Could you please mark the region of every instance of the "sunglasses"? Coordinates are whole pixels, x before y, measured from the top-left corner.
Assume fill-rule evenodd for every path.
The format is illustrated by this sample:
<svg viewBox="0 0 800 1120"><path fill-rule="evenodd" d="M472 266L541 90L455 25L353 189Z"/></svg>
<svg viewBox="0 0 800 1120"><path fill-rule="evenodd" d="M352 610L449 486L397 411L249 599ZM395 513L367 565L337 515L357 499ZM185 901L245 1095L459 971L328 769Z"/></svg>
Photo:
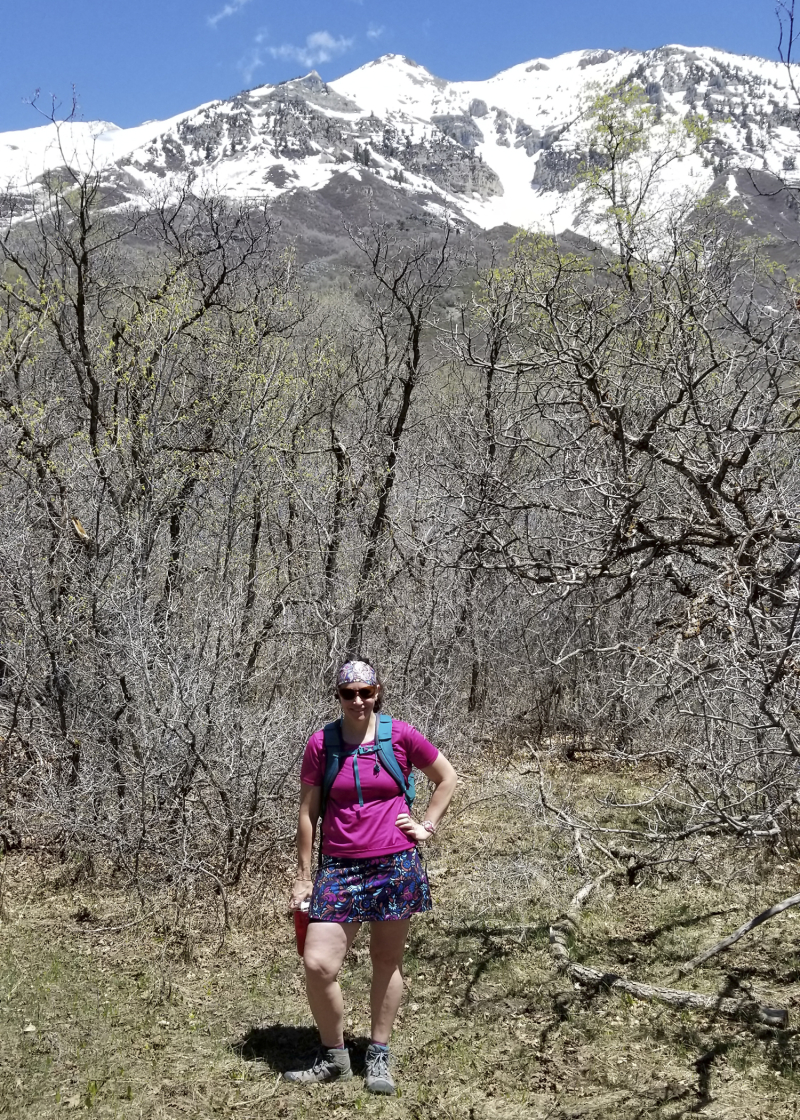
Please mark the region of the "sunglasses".
<svg viewBox="0 0 800 1120"><path fill-rule="evenodd" d="M366 701L375 697L377 691L375 686L369 686L360 688L340 687L338 690L340 698L346 701L352 701L358 696L362 701Z"/></svg>

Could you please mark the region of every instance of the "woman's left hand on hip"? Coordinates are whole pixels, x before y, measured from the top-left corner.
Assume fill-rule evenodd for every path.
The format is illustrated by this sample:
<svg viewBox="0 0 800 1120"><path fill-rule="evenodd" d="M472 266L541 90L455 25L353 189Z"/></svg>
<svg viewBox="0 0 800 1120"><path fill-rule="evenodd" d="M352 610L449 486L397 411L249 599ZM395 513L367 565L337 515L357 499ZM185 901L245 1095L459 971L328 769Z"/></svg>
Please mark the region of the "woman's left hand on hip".
<svg viewBox="0 0 800 1120"><path fill-rule="evenodd" d="M395 824L408 838L417 842L427 841L430 837L430 834L420 823L416 821L407 813L400 813L397 818Z"/></svg>

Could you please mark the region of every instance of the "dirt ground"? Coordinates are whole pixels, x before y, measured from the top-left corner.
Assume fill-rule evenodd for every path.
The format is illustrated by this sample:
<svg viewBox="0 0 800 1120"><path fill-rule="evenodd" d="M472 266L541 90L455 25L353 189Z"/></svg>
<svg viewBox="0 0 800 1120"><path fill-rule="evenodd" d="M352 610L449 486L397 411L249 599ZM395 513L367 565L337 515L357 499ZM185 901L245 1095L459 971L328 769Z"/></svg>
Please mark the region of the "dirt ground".
<svg viewBox="0 0 800 1120"><path fill-rule="evenodd" d="M789 1008L790 1026L785 1031L725 1019L714 1013L680 1011L603 990L581 990L557 973L548 949L548 924L581 881L581 870L559 861L521 803L507 796L508 778L469 781L448 826L427 857L436 901L435 914L414 920L406 961L406 995L392 1044L397 1097L372 1098L359 1075L346 1084L300 1087L283 1082L280 1073L316 1043L289 921L283 912L285 881L282 875L231 898L231 928L223 937L203 905L178 907L169 900L143 911L130 895L23 853L4 860L0 939L0 1116L42 1120L88 1111L99 1118L335 1118L357 1113L394 1118L577 1120L704 1117L715 1120L800 1119L800 955L798 911L786 911L692 976L685 986L713 995L745 989L767 1005ZM738 851L727 872L642 881L631 888L607 887L592 898L573 957L655 985L674 980L675 967L773 902L797 890L797 865ZM342 980L348 1010L347 1037L359 1070L368 1038L368 955L365 938L348 957Z"/></svg>

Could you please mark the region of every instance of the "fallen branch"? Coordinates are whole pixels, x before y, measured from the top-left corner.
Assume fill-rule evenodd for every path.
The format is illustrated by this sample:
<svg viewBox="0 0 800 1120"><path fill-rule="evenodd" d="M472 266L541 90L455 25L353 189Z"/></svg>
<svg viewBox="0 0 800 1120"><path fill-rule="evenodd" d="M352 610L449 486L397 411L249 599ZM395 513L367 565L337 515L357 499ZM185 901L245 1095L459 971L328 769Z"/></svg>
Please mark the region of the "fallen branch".
<svg viewBox="0 0 800 1120"><path fill-rule="evenodd" d="M558 969L566 974L572 982L604 987L609 990L623 991L637 999L657 1001L674 1007L707 1010L733 1018L759 1021L768 1025L785 1028L788 1024L788 1011L763 1006L748 998L716 997L683 990L656 987L630 980L611 971L578 964L572 961L569 950L569 938L578 934L582 904L602 882L617 872L610 869L596 880L586 883L577 893L571 901L566 914L549 928L550 953Z"/></svg>
<svg viewBox="0 0 800 1120"><path fill-rule="evenodd" d="M714 956L730 947L756 927L787 909L800 904L800 892L777 903L750 920L720 942L697 956L679 968L677 975L685 975Z"/></svg>

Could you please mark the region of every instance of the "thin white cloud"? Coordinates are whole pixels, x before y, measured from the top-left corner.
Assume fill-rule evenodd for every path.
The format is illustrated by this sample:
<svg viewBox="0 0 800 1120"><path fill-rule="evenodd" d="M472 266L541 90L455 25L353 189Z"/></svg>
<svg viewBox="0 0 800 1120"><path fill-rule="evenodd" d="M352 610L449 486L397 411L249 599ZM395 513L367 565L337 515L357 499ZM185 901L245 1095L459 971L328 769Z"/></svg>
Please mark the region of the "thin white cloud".
<svg viewBox="0 0 800 1120"><path fill-rule="evenodd" d="M325 30L312 33L307 37L304 45L284 44L273 46L268 45L268 30L262 29L255 36L251 47L238 64L246 84L251 83L257 71L263 67L268 58L294 61L309 69L321 63L327 62L350 49L354 43L354 39L341 36L337 38Z"/></svg>
<svg viewBox="0 0 800 1120"><path fill-rule="evenodd" d="M312 33L306 38L305 45L283 44L279 46L268 47L267 51L272 58L296 61L304 66L312 67L320 63L326 62L344 53L352 47L354 40L343 36L336 38L327 31L323 30Z"/></svg>
<svg viewBox="0 0 800 1120"><path fill-rule="evenodd" d="M229 0L222 8L213 15L207 18L207 25L213 29L223 20L228 18L234 15L250 2L250 0Z"/></svg>
<svg viewBox="0 0 800 1120"><path fill-rule="evenodd" d="M255 74L264 64L264 44L268 37L267 31L262 29L254 36L253 45L239 62L238 66L242 73L245 82L249 85Z"/></svg>
<svg viewBox="0 0 800 1120"><path fill-rule="evenodd" d="M382 37L386 29L384 25L378 26L370 24L366 32L367 36L370 40L377 40Z"/></svg>
<svg viewBox="0 0 800 1120"><path fill-rule="evenodd" d="M255 74L262 66L264 61L263 57L257 48L253 48L240 60L239 65L244 81L248 86L251 82Z"/></svg>

